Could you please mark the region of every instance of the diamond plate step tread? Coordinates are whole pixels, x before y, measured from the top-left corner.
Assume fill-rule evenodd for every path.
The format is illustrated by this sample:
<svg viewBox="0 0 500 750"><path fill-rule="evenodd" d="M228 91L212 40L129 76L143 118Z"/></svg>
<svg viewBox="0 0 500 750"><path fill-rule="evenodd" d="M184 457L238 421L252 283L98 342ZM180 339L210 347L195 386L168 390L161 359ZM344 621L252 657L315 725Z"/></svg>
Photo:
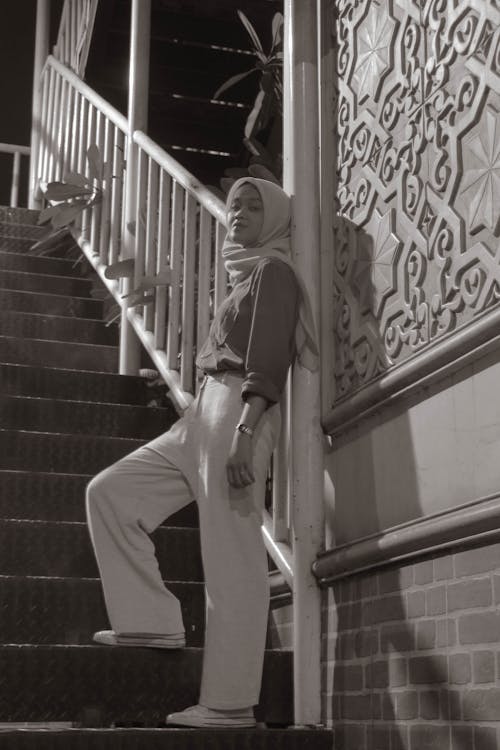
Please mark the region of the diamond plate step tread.
<svg viewBox="0 0 500 750"><path fill-rule="evenodd" d="M104 307L103 301L98 299L75 297L46 293L42 293L0 288L0 311L9 310L83 318L89 318L95 320L102 320Z"/></svg>
<svg viewBox="0 0 500 750"><path fill-rule="evenodd" d="M53 522L0 519L0 574L12 576L36 576L88 578L98 577L98 571L86 524L73 522ZM195 528L167 527L162 526L151 534L162 576L165 580L203 582L203 574L199 538L199 530Z"/></svg>
<svg viewBox="0 0 500 750"><path fill-rule="evenodd" d="M0 645L0 721L78 721L86 711L93 709L101 713L104 725L139 722L147 726L157 726L164 721L166 714L197 703L202 665L202 649L190 648L172 651L154 649L93 646ZM292 693L292 653L287 651L271 651L266 651L260 700L264 720L274 724L290 724L293 716Z"/></svg>
<svg viewBox="0 0 500 750"><path fill-rule="evenodd" d="M40 213L38 210L24 208L4 206L0 206L0 223L13 224L37 225L38 220Z"/></svg>
<svg viewBox="0 0 500 750"><path fill-rule="evenodd" d="M333 730L323 729L271 729L267 728L247 729L193 729L171 728L149 729L87 729L39 730L26 728L22 730L3 730L0 736L3 750L333 750Z"/></svg>
<svg viewBox="0 0 500 750"><path fill-rule="evenodd" d="M62 341L113 346L117 346L119 333L118 328L115 324L108 326L103 321L81 318L6 310L1 312L0 321L0 335L10 337Z"/></svg>
<svg viewBox="0 0 500 750"><path fill-rule="evenodd" d="M70 234L57 237L48 237L46 232L37 233L32 230L19 233L12 224L13 230L6 231L0 227L0 251L5 251L22 255L30 255L43 253L40 257L62 258L60 259L76 258L80 253L80 249ZM39 242L43 242L42 246L34 247Z"/></svg>
<svg viewBox="0 0 500 750"><path fill-rule="evenodd" d="M40 273L32 273L24 271L15 271L5 270L0 268L0 287L6 289L47 293L51 293L59 295L74 296L82 298L89 297L93 286L93 281L89 279L76 278L64 276L51 275Z"/></svg>
<svg viewBox="0 0 500 750"><path fill-rule="evenodd" d="M178 418L174 408L163 408L84 402L68 400L22 396L0 395L0 422L4 429L20 429L38 432L47 432L104 436L127 437L145 440L150 440L167 431Z"/></svg>
<svg viewBox="0 0 500 750"><path fill-rule="evenodd" d="M91 645L93 633L110 627L107 617L100 580L88 578L83 579L69 578L0 576L0 644L52 644ZM175 582L165 582L170 591L180 599L186 633L187 646L202 647L204 638L204 623L205 615L204 584L200 582Z"/></svg>
<svg viewBox="0 0 500 750"><path fill-rule="evenodd" d="M137 376L126 376L113 373L102 373L18 364L0 364L0 391L6 394L36 396L46 398L54 397L81 401L115 403L135 405L146 405L152 396L144 378Z"/></svg>
<svg viewBox="0 0 500 750"><path fill-rule="evenodd" d="M6 519L54 521L85 522L85 489L93 475L0 470L0 518ZM164 525L173 526L196 527L198 523L197 503L193 502L168 518Z"/></svg>
<svg viewBox="0 0 500 750"><path fill-rule="evenodd" d="M51 340L19 338L19 337L0 336L0 362L34 365L40 364L51 367L64 367L70 369L100 372L116 372L118 368L118 347L104 345L73 342L63 342Z"/></svg>
<svg viewBox="0 0 500 750"><path fill-rule="evenodd" d="M25 431L0 429L0 469L28 470L35 471L94 475L142 445L144 441L122 438L76 435L47 434Z"/></svg>
<svg viewBox="0 0 500 750"><path fill-rule="evenodd" d="M83 263L79 263L75 265L75 261L71 259L47 257L26 253L23 254L11 252L7 250L0 250L0 268L4 270L17 271L22 271L37 274L44 274L69 277L74 278L81 278L83 270ZM86 268L91 268L87 263Z"/></svg>

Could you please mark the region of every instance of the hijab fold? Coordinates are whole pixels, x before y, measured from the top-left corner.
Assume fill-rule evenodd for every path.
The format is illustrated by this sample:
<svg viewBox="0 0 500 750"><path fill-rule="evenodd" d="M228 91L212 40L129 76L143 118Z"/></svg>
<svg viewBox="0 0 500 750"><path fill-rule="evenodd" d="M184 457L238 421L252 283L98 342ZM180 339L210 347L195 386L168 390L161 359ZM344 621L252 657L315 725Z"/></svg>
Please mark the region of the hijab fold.
<svg viewBox="0 0 500 750"><path fill-rule="evenodd" d="M261 179L249 177L242 177L233 184L227 196L226 211L228 211L237 189L244 184L249 184L257 190L262 200L264 215L262 228L255 246L247 247L232 241L227 236L222 248L222 255L231 285L235 285L249 276L259 261L264 258L275 258L287 264L294 272L300 292L299 313L295 336L298 363L303 367L313 372L317 370L319 365L319 355L316 332L311 302L305 283L291 257L291 246L290 225L291 217L289 196L275 183Z"/></svg>

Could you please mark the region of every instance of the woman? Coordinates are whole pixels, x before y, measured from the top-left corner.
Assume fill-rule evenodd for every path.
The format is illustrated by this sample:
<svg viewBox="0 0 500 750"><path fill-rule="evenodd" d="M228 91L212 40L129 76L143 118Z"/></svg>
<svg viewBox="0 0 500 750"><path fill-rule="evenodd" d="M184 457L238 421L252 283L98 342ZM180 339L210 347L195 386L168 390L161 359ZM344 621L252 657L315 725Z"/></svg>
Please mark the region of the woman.
<svg viewBox="0 0 500 750"><path fill-rule="evenodd" d="M254 726L253 706L258 703L265 645L269 596L267 558L261 534L261 519L269 461L279 435L280 423L279 401L290 365L296 355L304 366L315 369L317 356L311 309L305 288L288 257L290 249L290 200L274 182L244 177L232 185L227 202L228 235L222 251L232 290L215 315L208 338L200 353L196 364L206 375L195 401L169 431L102 472L88 485L87 509L90 532L100 570L111 629L94 634L94 641L108 645L180 648L186 644L179 601L164 586L149 534L178 509L197 499L207 606L204 658L199 704L167 717L167 723L193 727Z"/></svg>

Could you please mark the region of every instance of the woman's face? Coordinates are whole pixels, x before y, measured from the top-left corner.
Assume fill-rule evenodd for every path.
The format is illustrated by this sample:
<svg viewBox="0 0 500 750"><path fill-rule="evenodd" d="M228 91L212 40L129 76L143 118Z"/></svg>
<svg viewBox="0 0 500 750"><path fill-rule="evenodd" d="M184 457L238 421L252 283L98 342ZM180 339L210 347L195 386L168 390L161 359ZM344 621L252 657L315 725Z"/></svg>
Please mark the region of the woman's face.
<svg viewBox="0 0 500 750"><path fill-rule="evenodd" d="M257 242L262 230L264 219L264 207L258 190L250 184L243 184L236 191L228 208L228 232L230 240L238 243L247 247L255 245Z"/></svg>

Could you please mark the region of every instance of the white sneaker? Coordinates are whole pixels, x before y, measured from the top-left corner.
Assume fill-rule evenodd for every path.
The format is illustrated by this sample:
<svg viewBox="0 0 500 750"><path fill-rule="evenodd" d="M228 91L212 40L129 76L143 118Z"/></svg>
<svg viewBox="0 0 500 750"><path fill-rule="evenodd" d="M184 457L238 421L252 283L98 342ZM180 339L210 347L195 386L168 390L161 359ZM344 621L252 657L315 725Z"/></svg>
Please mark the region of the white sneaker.
<svg viewBox="0 0 500 750"><path fill-rule="evenodd" d="M97 631L93 637L94 642L104 645L113 646L146 647L150 648L171 649L179 649L185 647L186 643L184 633L169 635L132 633L134 634L116 634L114 630Z"/></svg>
<svg viewBox="0 0 500 750"><path fill-rule="evenodd" d="M247 708L232 710L217 710L208 708L199 704L190 707L180 712L169 714L166 719L167 725L181 726L197 728L252 728L256 726L256 721L254 717L252 708Z"/></svg>

